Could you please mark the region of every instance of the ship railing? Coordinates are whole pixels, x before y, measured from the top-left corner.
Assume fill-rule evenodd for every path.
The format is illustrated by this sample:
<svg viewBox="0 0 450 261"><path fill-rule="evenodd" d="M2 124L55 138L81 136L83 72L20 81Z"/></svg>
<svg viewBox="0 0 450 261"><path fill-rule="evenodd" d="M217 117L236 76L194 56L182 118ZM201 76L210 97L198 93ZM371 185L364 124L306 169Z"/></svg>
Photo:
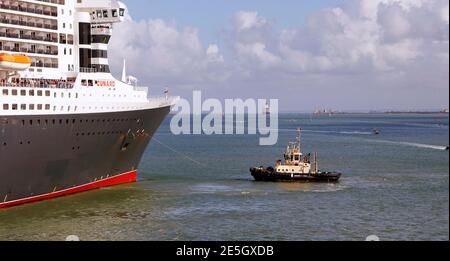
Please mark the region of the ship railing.
<svg viewBox="0 0 450 261"><path fill-rule="evenodd" d="M95 68L93 68L81 67L80 70L81 73L96 73L99 71Z"/></svg>
<svg viewBox="0 0 450 261"><path fill-rule="evenodd" d="M82 67L79 69L81 73L110 73L110 70L108 65L104 65L103 67L98 68L94 68Z"/></svg>
<svg viewBox="0 0 450 261"><path fill-rule="evenodd" d="M73 83L39 83L6 83L0 82L0 87L5 88L32 88L51 89L71 89L75 86L74 85Z"/></svg>
<svg viewBox="0 0 450 261"><path fill-rule="evenodd" d="M19 5L1 4L0 7L3 9L8 9L8 10L24 12L36 14L41 15L57 17L57 13L55 9L52 8L52 10L47 10L41 9L44 7L36 7L32 8L28 7L23 7Z"/></svg>
<svg viewBox="0 0 450 261"><path fill-rule="evenodd" d="M173 96L152 96L148 98L148 101L153 104L157 107L163 107L170 106L174 105L177 100L179 100L179 97Z"/></svg>
<svg viewBox="0 0 450 261"><path fill-rule="evenodd" d="M149 88L147 87L142 87L134 86L133 89L135 91L144 92L148 93Z"/></svg>

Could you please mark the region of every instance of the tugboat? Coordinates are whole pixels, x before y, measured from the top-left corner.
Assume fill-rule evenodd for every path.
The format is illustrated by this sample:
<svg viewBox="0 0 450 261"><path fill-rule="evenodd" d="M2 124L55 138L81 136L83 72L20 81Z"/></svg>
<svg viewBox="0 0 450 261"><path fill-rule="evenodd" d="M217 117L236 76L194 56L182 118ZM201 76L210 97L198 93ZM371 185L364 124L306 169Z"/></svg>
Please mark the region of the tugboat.
<svg viewBox="0 0 450 261"><path fill-rule="evenodd" d="M298 134L297 141L288 144L284 158L284 164L281 159L277 161L275 167L255 167L250 169L251 174L256 181L277 182L291 182L295 181L308 182L318 182L333 183L338 182L342 175L341 173L333 172L323 172L319 170L319 164L317 154L314 154L313 158L311 154L304 155L301 150L301 129L298 129Z"/></svg>

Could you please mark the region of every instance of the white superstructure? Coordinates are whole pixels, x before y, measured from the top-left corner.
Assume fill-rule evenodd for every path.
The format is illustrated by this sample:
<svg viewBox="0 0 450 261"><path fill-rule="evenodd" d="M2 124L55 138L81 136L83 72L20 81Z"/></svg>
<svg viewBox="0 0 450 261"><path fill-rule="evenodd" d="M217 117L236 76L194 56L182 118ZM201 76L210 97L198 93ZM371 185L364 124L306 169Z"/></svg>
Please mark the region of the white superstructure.
<svg viewBox="0 0 450 261"><path fill-rule="evenodd" d="M123 76L126 82L115 79L110 73L108 62L108 43L112 34L113 24L124 20L125 6L117 0L0 0L0 53L27 56L32 59L31 67L21 71L8 71L0 68L0 116L9 115L74 114L150 109L170 105L175 101L169 97L148 98L148 89L136 86L136 82L128 81L134 77Z"/></svg>

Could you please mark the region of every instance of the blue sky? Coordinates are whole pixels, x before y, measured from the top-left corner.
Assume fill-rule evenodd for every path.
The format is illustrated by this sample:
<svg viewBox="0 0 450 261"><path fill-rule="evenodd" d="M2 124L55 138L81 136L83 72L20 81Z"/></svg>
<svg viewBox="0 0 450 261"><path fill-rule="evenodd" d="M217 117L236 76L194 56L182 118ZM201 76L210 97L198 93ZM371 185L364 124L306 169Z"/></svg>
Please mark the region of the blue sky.
<svg viewBox="0 0 450 261"><path fill-rule="evenodd" d="M114 73L120 74L122 62L126 57L129 72L157 94L169 86L172 93L191 98L193 90L201 90L206 98L275 98L280 100L280 110L309 111L317 109L356 110L424 110L449 108L449 0L221 0L123 0L128 7L132 20L117 24L110 46L110 63Z"/></svg>
<svg viewBox="0 0 450 261"><path fill-rule="evenodd" d="M233 14L239 11L256 11L261 15L274 22L274 27L278 29L285 28L295 28L301 26L309 15L324 8L335 6L338 0L283 0L279 1L273 0L124 0L128 7L131 15L135 20L160 18L169 21L174 21L180 27L189 26L193 26L200 29L200 38L206 42L215 42L219 31L230 23Z"/></svg>

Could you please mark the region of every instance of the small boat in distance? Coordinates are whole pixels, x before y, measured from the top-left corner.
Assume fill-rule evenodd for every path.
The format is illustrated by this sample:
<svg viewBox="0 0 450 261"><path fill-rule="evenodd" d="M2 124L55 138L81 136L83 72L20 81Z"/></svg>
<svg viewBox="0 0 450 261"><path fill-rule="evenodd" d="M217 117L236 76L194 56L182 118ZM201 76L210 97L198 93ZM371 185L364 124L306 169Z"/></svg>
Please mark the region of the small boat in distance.
<svg viewBox="0 0 450 261"><path fill-rule="evenodd" d="M334 182L338 182L342 174L335 172L323 172L319 170L319 163L316 153L313 158L311 154L304 155L301 150L301 129L299 129L297 140L296 142L291 142L288 146L284 158L284 164L281 159L277 161L275 167L270 167L266 168L262 167L255 167L250 169L251 174L256 181L287 182L295 181L312 182L326 182L330 183Z"/></svg>
<svg viewBox="0 0 450 261"><path fill-rule="evenodd" d="M272 114L271 113L271 108L269 103L266 103L265 107L263 111L263 114L268 115Z"/></svg>
<svg viewBox="0 0 450 261"><path fill-rule="evenodd" d="M372 135L380 135L381 133L381 131L377 129L373 129L372 133L374 134Z"/></svg>

